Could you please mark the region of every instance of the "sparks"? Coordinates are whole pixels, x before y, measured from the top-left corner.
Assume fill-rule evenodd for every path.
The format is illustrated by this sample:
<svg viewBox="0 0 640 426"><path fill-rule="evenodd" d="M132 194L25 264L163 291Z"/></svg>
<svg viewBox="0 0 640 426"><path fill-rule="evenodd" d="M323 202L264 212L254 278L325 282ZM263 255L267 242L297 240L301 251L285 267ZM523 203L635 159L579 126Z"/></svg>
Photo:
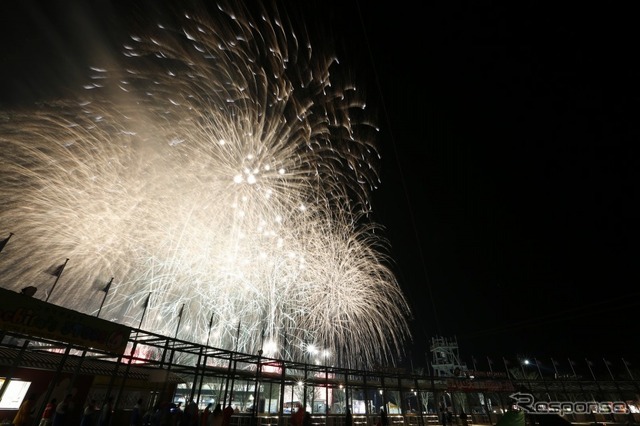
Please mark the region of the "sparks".
<svg viewBox="0 0 640 426"><path fill-rule="evenodd" d="M260 14L271 18L252 19L247 11L221 8L216 15L200 11L181 15L180 29L158 24L151 34L130 37L122 70L93 67L100 80L75 100L66 100L30 111L6 111L0 126L0 228L16 235L0 261L3 288L20 289L26 284L48 290L44 268L60 259L71 259L50 302L93 315L102 299L98 292L111 275L116 279L100 317L136 326L148 293L152 294L142 328L172 336L184 303L179 338L255 354L264 342L277 342L279 355L303 360L307 347L337 355L333 363L362 367L393 361L408 338L409 309L390 266L387 244L380 225L370 222L370 189L377 187L379 155L372 138L377 128L362 118L362 103L353 87L331 81L336 59L314 56L309 43L301 43L297 34L285 38L278 13Z"/></svg>

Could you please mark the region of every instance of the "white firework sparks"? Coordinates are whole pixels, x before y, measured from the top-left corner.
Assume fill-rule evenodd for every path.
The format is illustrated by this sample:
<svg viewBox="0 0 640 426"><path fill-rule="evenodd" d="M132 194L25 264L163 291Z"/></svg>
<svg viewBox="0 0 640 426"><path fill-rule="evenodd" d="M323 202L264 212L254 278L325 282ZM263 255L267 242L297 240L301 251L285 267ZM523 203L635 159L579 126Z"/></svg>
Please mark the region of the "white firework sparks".
<svg viewBox="0 0 640 426"><path fill-rule="evenodd" d="M2 285L16 290L31 284L45 290L54 280L43 272L51 264L70 259L50 302L95 315L107 281L115 277L101 316L137 327L147 295L152 294L143 328L172 336L177 329L181 338L254 354L265 342L278 341L280 355L301 359L310 344L340 355L340 364L361 367L393 361L409 337L407 322L410 312L389 265L388 248L379 226L368 219L370 193L378 183L377 168L378 154L372 140L376 130L364 117L364 104L353 87L332 81L333 58L312 54L311 46L283 28L278 14L266 14L254 21L247 12L222 8L212 16L200 11L183 15L178 28L159 25L152 34L132 36L125 48L125 71L95 69L94 81L80 103L67 101L28 111L7 111L0 125L0 229L16 234L0 258ZM179 330L177 315L184 304Z"/></svg>

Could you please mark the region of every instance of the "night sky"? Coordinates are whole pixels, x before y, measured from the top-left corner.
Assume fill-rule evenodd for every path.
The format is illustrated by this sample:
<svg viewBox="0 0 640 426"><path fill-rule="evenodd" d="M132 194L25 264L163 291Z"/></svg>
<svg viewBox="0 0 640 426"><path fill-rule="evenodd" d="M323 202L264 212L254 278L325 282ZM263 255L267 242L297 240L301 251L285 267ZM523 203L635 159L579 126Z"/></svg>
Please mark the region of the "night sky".
<svg viewBox="0 0 640 426"><path fill-rule="evenodd" d="M500 4L489 2L379 2L348 0L304 2L303 11L311 31L319 27L333 34L340 63L362 87L381 128L382 185L373 195L374 219L384 225L392 246L393 267L413 310L412 328L414 341L407 349L416 364L422 363L432 336L457 337L463 360L522 356L563 359L635 359L638 336L638 271L632 253L632 219L637 217L634 200L637 196L637 158L630 149L638 140L637 32L632 11L621 4L566 4L526 2ZM111 16L94 12L123 9L106 7L110 2L24 1L1 13L3 43L0 76L0 106L30 102L44 95L51 96L87 77L85 59L95 54L87 40L104 37L103 27L119 23ZM60 25L62 17L73 25Z"/></svg>
<svg viewBox="0 0 640 426"><path fill-rule="evenodd" d="M637 196L637 157L630 151L638 136L638 81L633 50L638 37L629 20L631 12L596 6L524 2L515 4L427 2L420 14L404 8L369 6L362 11L384 107L383 134L384 158L383 188L376 202L392 241L400 282L415 307L415 351L422 351L422 341L434 335L457 336L463 358L519 355L581 359L633 357L637 346L638 272L632 254L632 218L637 217L633 201Z"/></svg>

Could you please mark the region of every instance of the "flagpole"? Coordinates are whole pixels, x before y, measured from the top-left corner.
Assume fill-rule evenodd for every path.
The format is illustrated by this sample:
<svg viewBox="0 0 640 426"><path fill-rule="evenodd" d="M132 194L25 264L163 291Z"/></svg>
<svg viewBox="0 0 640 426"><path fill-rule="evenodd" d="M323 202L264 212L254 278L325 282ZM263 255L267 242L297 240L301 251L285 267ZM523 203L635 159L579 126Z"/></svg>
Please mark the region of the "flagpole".
<svg viewBox="0 0 640 426"><path fill-rule="evenodd" d="M120 403L127 379L129 375L131 365L135 356L138 343L139 334L146 312L148 306L151 293L150 292L146 300L143 308L143 312L140 320L135 339L132 345L129 357L124 374L120 387L116 396L115 402L113 406L114 410L118 408ZM106 288L108 291L108 288L111 283L110 281Z"/></svg>
<svg viewBox="0 0 640 426"><path fill-rule="evenodd" d="M0 252L2 252L4 248L9 241L10 239L14 234L10 232L8 237L1 241L0 242Z"/></svg>
<svg viewBox="0 0 640 426"><path fill-rule="evenodd" d="M560 380L561 385L564 395L571 397L567 392L565 385L565 377L561 377L558 372L557 367L559 363L553 358L551 358L551 360L554 370L555 374L555 378L556 380ZM573 411L571 414L573 420L575 421L576 417L576 415ZM572 396L573 400L575 401L575 396ZM556 392L556 396L557 398L557 394Z"/></svg>
<svg viewBox="0 0 640 426"><path fill-rule="evenodd" d="M574 366L574 362L569 358L567 358L573 374L574 379L577 381L580 388L582 394L584 399L588 398L587 397L581 382L578 377L575 371ZM595 413L594 416L595 418Z"/></svg>
<svg viewBox="0 0 640 426"><path fill-rule="evenodd" d="M560 378L559 375L557 368L556 361L551 356L551 362L554 369L555 377L555 379L559 379Z"/></svg>
<svg viewBox="0 0 640 426"><path fill-rule="evenodd" d="M572 371L573 375L573 376L577 381L578 379L578 378L574 368L574 364L572 360L568 358L568 361Z"/></svg>
<svg viewBox="0 0 640 426"><path fill-rule="evenodd" d="M185 304L183 303L180 310L178 317L178 321L174 337L175 340L177 337L177 336L181 322L183 311Z"/></svg>
<svg viewBox="0 0 640 426"><path fill-rule="evenodd" d="M541 371L540 364L540 362L534 356L534 361L537 367L538 373L544 385L547 394L548 400L549 401L551 401L551 398L548 385Z"/></svg>
<svg viewBox="0 0 640 426"><path fill-rule="evenodd" d="M525 369L524 365L528 363L529 362L527 359L523 359L519 357L518 356L518 360L522 374L523 384L526 380L529 390L529 392L532 392L531 385L529 378L525 370Z"/></svg>
<svg viewBox="0 0 640 426"><path fill-rule="evenodd" d="M205 378L205 374L207 366L207 362L209 350L210 335L213 323L214 313L216 312L212 311L208 325L208 330L205 348L204 349L204 354L202 364L202 377L201 377L198 389L198 401L200 397ZM194 381L194 385L197 381L197 375ZM199 360L202 353L202 350L200 355L199 353Z"/></svg>
<svg viewBox="0 0 640 426"><path fill-rule="evenodd" d="M599 392L601 393L602 391L600 387L600 385L593 371L592 367L593 363L589 360L586 358L585 357L585 361L587 365L591 375L597 387ZM593 401L595 398L594 399L592 394Z"/></svg>
<svg viewBox="0 0 640 426"><path fill-rule="evenodd" d="M487 416L490 422L493 423L491 416L491 412L485 392L480 392L482 396L484 403L482 405ZM493 379L493 370L492 365L493 361L487 355L486 357L492 381ZM498 394L500 405L501 410L504 410L504 404L502 398L498 392ZM472 359L475 363L475 360L472 356ZM434 394L434 400L435 398L435 392ZM432 385L433 387L433 382Z"/></svg>
<svg viewBox="0 0 640 426"><path fill-rule="evenodd" d="M256 371L254 391L253 405L251 414L252 416L252 424L256 424L257 416L259 412L259 395L260 389L259 385L261 372L262 368L262 359L264 343L265 331L263 326L261 337L261 345L258 354L257 362L256 367ZM306 365L305 368L306 371Z"/></svg>
<svg viewBox="0 0 640 426"><path fill-rule="evenodd" d="M593 380L595 381L593 382L597 382L596 378L593 371L591 367L592 367L592 362L585 358L585 361L587 365Z"/></svg>
<svg viewBox="0 0 640 426"><path fill-rule="evenodd" d="M493 362L488 355L486 357L487 361L491 378L493 379L494 375L493 366L492 368ZM500 393L498 391L498 396L501 409L505 412L505 406L504 402ZM491 418L489 407L487 405L487 400L485 397L485 405L484 405L486 413L489 419Z"/></svg>
<svg viewBox="0 0 640 426"><path fill-rule="evenodd" d="M511 376L512 376L508 368L508 362L505 357L503 357L503 361L507 377L512 387L513 387L513 382Z"/></svg>
<svg viewBox="0 0 640 426"><path fill-rule="evenodd" d="M628 374L632 381L635 380L628 366L627 362L623 357L622 359L623 363Z"/></svg>
<svg viewBox="0 0 640 426"><path fill-rule="evenodd" d="M629 376L634 384L635 387L638 393L640 393L640 388L634 378L629 368L627 361L623 358L621 358L622 361Z"/></svg>
<svg viewBox="0 0 640 426"><path fill-rule="evenodd" d="M603 361L612 380L613 381L615 381L615 379L610 368L609 367L609 361L608 361L604 358L603 357Z"/></svg>
<svg viewBox="0 0 640 426"><path fill-rule="evenodd" d="M110 289L110 287L114 278L112 276L110 280L108 283L102 291L105 293L104 295L98 311L96 317L100 318L99 317L107 296Z"/></svg>
<svg viewBox="0 0 640 426"><path fill-rule="evenodd" d="M235 357L238 349L239 342L239 338L241 323L241 319L239 319L236 335L235 350L230 354L229 361L227 378L224 395L223 402L225 407L231 404L235 382L235 376L237 365L237 361L235 361ZM228 390L229 392L229 401L227 401ZM231 376L231 382L229 385L229 376Z"/></svg>
<svg viewBox="0 0 640 426"><path fill-rule="evenodd" d="M236 341L235 348L234 352L237 352L239 347L239 339L241 324L241 320L239 320L236 335Z"/></svg>
<svg viewBox="0 0 640 426"><path fill-rule="evenodd" d="M608 361L603 357L603 361L608 372L618 392L619 396L623 401L624 397L624 396L617 381L614 376L610 368L611 363ZM631 419L633 419L633 415L631 415Z"/></svg>
<svg viewBox="0 0 640 426"><path fill-rule="evenodd" d="M141 329L143 322L149 303L152 292L149 292L148 296L143 307L143 312L139 323L138 330L138 331Z"/></svg>
<svg viewBox="0 0 640 426"><path fill-rule="evenodd" d="M69 260L68 257L63 264L59 267L60 269L56 275L56 278L50 291L45 300L47 303L60 278Z"/></svg>
<svg viewBox="0 0 640 426"><path fill-rule="evenodd" d="M602 390L600 385L598 381L597 380L592 368L593 363L585 357L585 361L587 365L591 375L597 387L598 391L598 395L602 395ZM615 417L613 413L610 413L610 418L611 422L615 422ZM597 423L597 419L595 413L594 412L594 419ZM594 398L592 393L592 397L593 401L596 401L596 398Z"/></svg>
<svg viewBox="0 0 640 426"><path fill-rule="evenodd" d="M214 315L214 312L212 311L210 319L208 326L208 332L207 337L206 344L207 348L209 346L210 334L212 327Z"/></svg>

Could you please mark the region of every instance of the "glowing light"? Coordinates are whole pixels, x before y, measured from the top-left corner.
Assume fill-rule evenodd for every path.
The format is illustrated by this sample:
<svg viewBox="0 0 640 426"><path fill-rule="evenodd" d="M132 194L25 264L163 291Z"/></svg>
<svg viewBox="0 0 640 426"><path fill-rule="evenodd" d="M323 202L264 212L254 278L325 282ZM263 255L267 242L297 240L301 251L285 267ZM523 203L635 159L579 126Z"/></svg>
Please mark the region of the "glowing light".
<svg viewBox="0 0 640 426"><path fill-rule="evenodd" d="M312 355L313 355L319 352L316 346L312 344L311 344L307 346L307 352Z"/></svg>
<svg viewBox="0 0 640 426"><path fill-rule="evenodd" d="M369 219L371 191L378 186L378 155L374 141L377 128L363 115L364 103L352 86L333 79L338 62L331 56L319 55L290 28L285 36L283 21L276 12L254 20L244 12L222 9L215 15L192 13L182 15L181 31L160 24L154 34L132 36L125 50L124 70L94 67L95 83L77 99L63 101L25 111L4 111L0 121L0 229L16 234L0 260L1 286L20 290L25 284L46 287L51 277L42 271L64 258L70 259L50 302L91 314L97 313L105 283L115 277L101 315L137 327L149 292L151 296L142 328L172 336L178 324L178 311L185 304L177 338L194 341L209 341L211 346L257 354L265 335L264 353L304 360L304 342L313 342L331 353L340 353L338 363L361 367L393 361L408 337L408 306L391 269L383 228Z"/></svg>

